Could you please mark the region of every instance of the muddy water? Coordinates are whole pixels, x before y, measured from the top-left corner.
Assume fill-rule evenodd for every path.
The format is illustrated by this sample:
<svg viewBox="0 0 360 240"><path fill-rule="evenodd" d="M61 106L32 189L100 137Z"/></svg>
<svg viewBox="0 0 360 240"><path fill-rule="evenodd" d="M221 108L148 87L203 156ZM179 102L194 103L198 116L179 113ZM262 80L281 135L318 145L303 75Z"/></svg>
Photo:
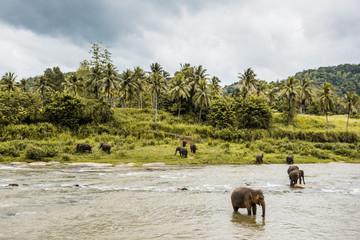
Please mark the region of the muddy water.
<svg viewBox="0 0 360 240"><path fill-rule="evenodd" d="M64 166L36 167L0 165L0 239L256 239L360 239L360 164L339 164L331 163L298 165L305 173L305 182L312 188L300 189L290 189L287 173L287 165L235 166L183 167L167 167L167 171L149 171L142 167L118 167L98 168L94 167L68 168ZM261 217L261 207L258 207L257 216L246 216L246 209L240 209L240 214L233 214L230 198L232 190L241 185L263 190L266 203L266 218ZM177 190L179 186L186 187L186 191ZM11 188L10 183L20 184Z"/></svg>

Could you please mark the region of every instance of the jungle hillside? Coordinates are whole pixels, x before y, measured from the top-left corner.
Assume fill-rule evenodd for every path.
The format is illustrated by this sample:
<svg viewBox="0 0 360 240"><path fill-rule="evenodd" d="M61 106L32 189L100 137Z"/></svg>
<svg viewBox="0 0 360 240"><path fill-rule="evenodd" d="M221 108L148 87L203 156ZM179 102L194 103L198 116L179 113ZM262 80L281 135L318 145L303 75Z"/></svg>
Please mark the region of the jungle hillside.
<svg viewBox="0 0 360 240"><path fill-rule="evenodd" d="M137 66L121 71L113 64L110 51L99 43L92 43L89 58L79 63L79 68L74 72L63 73L59 67L47 68L41 76L18 79L15 73L9 72L3 74L0 83L0 163L21 162L49 161L68 162L92 162L118 164L133 163L137 165L153 162L163 162L167 164L253 164L258 153L264 153L264 163L285 163L285 159L288 154L294 154L296 163L339 162L360 162L360 65L347 64L331 67L321 67L315 70L305 70L280 81L270 82L258 79L256 74L251 68L240 70L235 83L230 86L220 87L221 80L215 76L209 76L206 68L201 65L193 66L189 63L180 64L179 70L170 74L158 63L151 64L147 70ZM175 149L185 139L188 143L196 143L197 153L191 153L185 158L175 155ZM78 152L75 146L79 143L88 143L92 145L92 152ZM110 155L99 148L100 143L107 143L112 146Z"/></svg>

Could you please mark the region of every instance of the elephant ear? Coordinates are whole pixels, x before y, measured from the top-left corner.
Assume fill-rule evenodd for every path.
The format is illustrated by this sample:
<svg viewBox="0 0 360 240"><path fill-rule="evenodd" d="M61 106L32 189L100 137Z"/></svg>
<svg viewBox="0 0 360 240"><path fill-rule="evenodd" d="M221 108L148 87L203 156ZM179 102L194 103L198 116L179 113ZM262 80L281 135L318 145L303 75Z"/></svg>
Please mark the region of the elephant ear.
<svg viewBox="0 0 360 240"><path fill-rule="evenodd" d="M257 203L259 200L259 195L257 191L252 191L254 192L250 192L249 197L250 195L250 198L253 203Z"/></svg>

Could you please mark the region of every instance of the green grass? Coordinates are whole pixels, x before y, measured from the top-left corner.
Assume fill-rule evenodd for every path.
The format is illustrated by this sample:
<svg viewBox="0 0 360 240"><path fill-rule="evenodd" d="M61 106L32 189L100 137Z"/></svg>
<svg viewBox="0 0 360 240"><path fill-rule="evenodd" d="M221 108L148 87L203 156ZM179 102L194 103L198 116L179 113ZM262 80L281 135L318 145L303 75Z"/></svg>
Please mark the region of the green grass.
<svg viewBox="0 0 360 240"><path fill-rule="evenodd" d="M326 121L324 116L298 115L291 126L283 125L278 114L274 114L274 121L270 130L227 129L221 130L202 124L185 123L183 118L178 119L168 113L160 112L158 120L157 131L153 130L154 109L115 109L115 121L107 124L95 126L85 126L79 129L77 134L65 129L42 123L38 125L10 125L3 128L1 136L3 140L0 144L0 162L7 163L14 161L32 162L37 161L86 162L109 163L113 164L133 162L137 165L153 162L163 162L170 165L181 165L238 164L254 164L257 153L264 153L264 164L285 163L286 155L292 153L295 157L295 163L314 163L339 162L360 163L360 119L349 119L349 132L346 132L347 115L329 116L330 129L326 131ZM178 155L174 156L175 150L184 136L197 144L198 150L196 154L191 154L188 146L189 154L187 158L183 158ZM93 145L93 153L76 153L75 148L77 143L87 142ZM105 142L112 145L111 155L107 154L99 149L100 142Z"/></svg>

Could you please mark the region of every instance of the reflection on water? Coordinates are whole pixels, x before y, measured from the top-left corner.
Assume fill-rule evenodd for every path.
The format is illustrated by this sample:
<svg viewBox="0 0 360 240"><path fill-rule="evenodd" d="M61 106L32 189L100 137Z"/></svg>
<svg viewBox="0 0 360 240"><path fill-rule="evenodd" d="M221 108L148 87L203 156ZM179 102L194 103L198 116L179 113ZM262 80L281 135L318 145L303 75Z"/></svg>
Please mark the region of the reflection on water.
<svg viewBox="0 0 360 240"><path fill-rule="evenodd" d="M253 228L257 230L263 230L264 228L265 222L265 218L259 217L258 218L262 220L258 221L256 216L243 215L238 212L234 213L233 213L232 216L231 222L238 224L242 227L249 228Z"/></svg>
<svg viewBox="0 0 360 240"><path fill-rule="evenodd" d="M247 166L170 167L165 171L149 171L141 167L108 168L90 167L67 168L63 166L49 167L36 167L0 165L0 239L172 239L176 238L195 239L289 239L294 237L308 239L360 239L359 221L360 217L360 164L313 164L299 165L305 172L306 183L309 188L302 189L290 188L286 165L274 164L275 165ZM233 190L241 185L263 190L266 203L266 218L261 218L261 208L255 216L248 216L246 209L239 209L239 213L233 213L230 197ZM184 187L189 190L180 191L178 187ZM18 185L8 186L13 183Z"/></svg>

